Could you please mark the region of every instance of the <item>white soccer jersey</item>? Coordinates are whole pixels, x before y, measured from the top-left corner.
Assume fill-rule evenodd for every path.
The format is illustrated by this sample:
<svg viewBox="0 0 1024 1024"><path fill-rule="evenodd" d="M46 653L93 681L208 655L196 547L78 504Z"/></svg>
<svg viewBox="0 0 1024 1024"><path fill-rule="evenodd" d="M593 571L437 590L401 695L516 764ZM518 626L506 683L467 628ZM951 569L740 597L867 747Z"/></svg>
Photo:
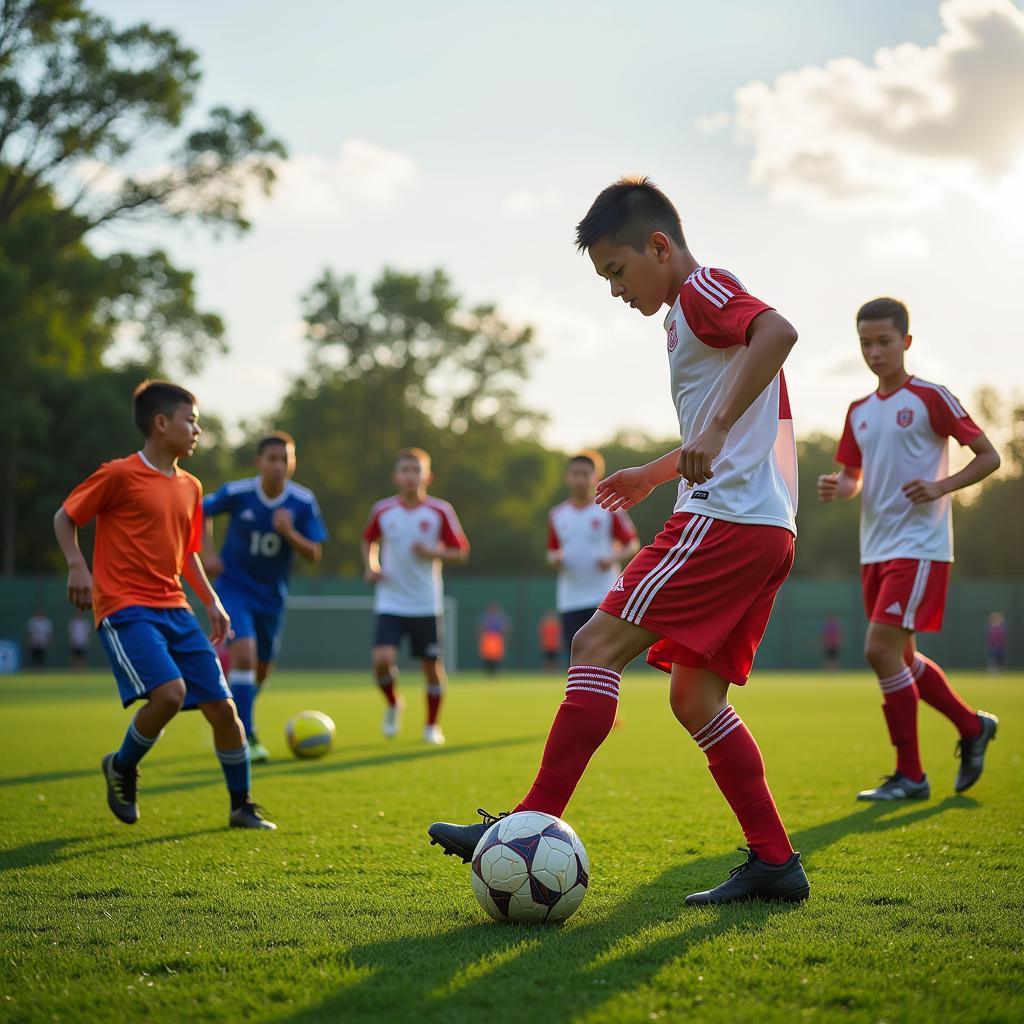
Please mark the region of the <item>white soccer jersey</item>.
<svg viewBox="0 0 1024 1024"><path fill-rule="evenodd" d="M469 548L454 508L447 502L431 497L412 507L403 504L398 496L379 501L373 506L364 537L369 542L379 541L382 578L375 586L375 611L379 614L390 614L411 617L438 615L443 611L443 587L440 561L415 554L413 548L418 542L434 549L440 542L449 547Z"/></svg>
<svg viewBox="0 0 1024 1024"><path fill-rule="evenodd" d="M76 650L83 649L89 645L92 633L94 629L93 624L88 620L84 618L72 618L68 624L69 645Z"/></svg>
<svg viewBox="0 0 1024 1024"><path fill-rule="evenodd" d="M707 482L692 488L681 479L675 509L737 523L781 526L796 534L795 517L797 502L796 455L795 439L784 376L781 371L730 430L722 451L712 465L714 476ZM665 321L672 390L683 442L698 435L707 427L718 400L739 372L747 353L747 330L756 315L773 308L747 293L738 279L726 271L701 267L690 274Z"/></svg>
<svg viewBox="0 0 1024 1024"><path fill-rule="evenodd" d="M29 643L32 648L45 648L50 645L53 635L53 624L45 615L35 615L28 620L27 628Z"/></svg>
<svg viewBox="0 0 1024 1024"><path fill-rule="evenodd" d="M613 557L615 541L626 545L636 537L635 527L625 511L611 512L591 502L581 507L566 500L549 513L548 549L562 551L562 562L558 573L556 591L556 606L559 613L594 608L602 602L620 571L618 562L606 569L600 567L599 561Z"/></svg>
<svg viewBox="0 0 1024 1024"><path fill-rule="evenodd" d="M954 437L962 444L968 444L982 433L958 401L946 388L912 377L900 388L884 396L876 392L851 404L836 457L840 464L862 469L860 532L861 564L870 564L900 558L946 562L953 561L951 501L949 494L929 503L914 505L902 491L902 485L916 479L934 481L948 476L948 437Z"/></svg>

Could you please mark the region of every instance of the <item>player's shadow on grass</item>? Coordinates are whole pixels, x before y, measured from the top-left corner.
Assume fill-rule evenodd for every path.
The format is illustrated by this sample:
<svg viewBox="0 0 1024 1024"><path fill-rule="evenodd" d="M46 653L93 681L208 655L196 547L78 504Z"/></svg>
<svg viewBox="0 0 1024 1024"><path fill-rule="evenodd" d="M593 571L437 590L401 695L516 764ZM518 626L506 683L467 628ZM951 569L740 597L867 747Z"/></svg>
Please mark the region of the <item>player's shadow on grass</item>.
<svg viewBox="0 0 1024 1024"><path fill-rule="evenodd" d="M36 785L73 780L86 777L99 778L100 774L99 758L94 767L48 772L42 772L18 776L0 776L0 788L28 785ZM199 754L191 754L161 757L159 761L161 766L189 761L193 761L203 756Z"/></svg>
<svg viewBox="0 0 1024 1024"><path fill-rule="evenodd" d="M279 776L334 774L364 768L429 759L444 758L455 755L540 743L544 735L533 735L506 739L447 745L443 747L424 746L419 748L403 750L399 749L373 756L345 759L330 757L321 761L305 761L295 760L275 762L254 768L254 783L258 785L260 778ZM171 793L211 785L223 785L223 777L217 768L211 752L212 769L190 771L185 778L145 787L145 794Z"/></svg>
<svg viewBox="0 0 1024 1024"><path fill-rule="evenodd" d="M354 948L342 956L348 974L360 977L327 1000L287 1018L289 1024L344 1020L402 1020L415 1008L418 1020L477 1020L482 1013L500 1021L514 993L525 990L544 1002L535 1015L547 1024L569 1024L613 999L651 982L663 967L701 944L730 931L745 933L761 931L775 915L801 912L798 907L779 904L752 904L700 910L684 907L685 894L722 880L741 857L737 853L701 858L673 865L602 917L590 919L567 928L502 926L482 921L441 934L408 935ZM897 815L893 806L874 805L796 833L792 838L813 872L813 856L852 835L913 826L951 809L978 806L970 797L953 797ZM468 876L465 881L466 900L471 901Z"/></svg>

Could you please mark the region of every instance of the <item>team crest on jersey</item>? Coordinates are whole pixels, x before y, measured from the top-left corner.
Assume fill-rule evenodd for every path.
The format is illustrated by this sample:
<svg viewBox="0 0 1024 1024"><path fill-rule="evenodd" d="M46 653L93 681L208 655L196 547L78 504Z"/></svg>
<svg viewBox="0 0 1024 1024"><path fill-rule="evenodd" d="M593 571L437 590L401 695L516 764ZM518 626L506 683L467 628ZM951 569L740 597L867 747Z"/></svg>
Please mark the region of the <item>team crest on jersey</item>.
<svg viewBox="0 0 1024 1024"><path fill-rule="evenodd" d="M598 530L601 526L601 522L600 518L593 518L591 521L591 525L594 530Z"/></svg>
<svg viewBox="0 0 1024 1024"><path fill-rule="evenodd" d="M676 322L673 319L669 329L667 343L667 348L669 353L673 352L677 346L678 342L678 334Z"/></svg>
<svg viewBox="0 0 1024 1024"><path fill-rule="evenodd" d="M611 588L612 592L624 592L624 573L617 578L617 579Z"/></svg>
<svg viewBox="0 0 1024 1024"><path fill-rule="evenodd" d="M250 509L243 509L238 517L242 520L253 520L255 516L254 512Z"/></svg>
<svg viewBox="0 0 1024 1024"><path fill-rule="evenodd" d="M897 424L903 428L909 427L913 423L914 413L913 409L906 407L897 411L896 420Z"/></svg>
<svg viewBox="0 0 1024 1024"><path fill-rule="evenodd" d="M429 529L430 525L428 521L424 519L419 522L419 529L421 533L426 533Z"/></svg>

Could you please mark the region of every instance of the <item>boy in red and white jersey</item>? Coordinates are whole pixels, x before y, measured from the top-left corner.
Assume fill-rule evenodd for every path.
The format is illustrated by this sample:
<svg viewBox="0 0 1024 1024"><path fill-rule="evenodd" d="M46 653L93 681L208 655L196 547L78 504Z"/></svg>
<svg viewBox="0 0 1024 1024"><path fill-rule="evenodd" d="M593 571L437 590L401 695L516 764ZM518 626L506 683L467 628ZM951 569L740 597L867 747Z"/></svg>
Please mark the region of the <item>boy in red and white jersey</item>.
<svg viewBox="0 0 1024 1024"><path fill-rule="evenodd" d="M470 548L452 505L426 494L432 480L430 456L420 448L406 448L398 454L394 477L399 493L374 504L363 536L362 547L365 580L375 585L375 632L372 654L375 679L387 703L382 733L390 739L398 733L403 702L397 693L397 651L403 637L408 636L412 656L421 659L427 686L427 709L423 740L434 745L444 744L445 738L438 721L446 681L443 664L443 590L441 568L443 562L465 562Z"/></svg>
<svg viewBox="0 0 1024 1024"><path fill-rule="evenodd" d="M683 440L682 446L650 464L617 472L598 484L597 503L612 512L631 507L669 479L680 482L675 510L662 533L633 559L592 618L574 637L566 695L556 714L533 786L516 807L561 816L592 755L608 735L615 718L621 672L633 658L648 650L648 662L671 674L670 701L674 714L706 756L713 777L739 820L749 847L748 859L719 886L687 896L687 904L719 904L751 899L804 900L810 892L799 854L794 852L767 785L761 753L750 732L728 702L729 686L745 684L776 595L793 562L796 506L795 447L781 367L798 337L793 326L769 306L750 295L730 272L702 267L687 248L678 214L668 198L646 178L625 178L603 190L577 228L577 247L587 251L597 273L609 282L611 295L649 317L670 306L665 322L671 387ZM479 825L432 824L428 835L447 852L469 859L489 820Z"/></svg>
<svg viewBox="0 0 1024 1024"><path fill-rule="evenodd" d="M640 548L636 530L626 510L611 512L594 503L597 482L604 474L604 460L598 452L587 450L574 455L568 462L564 479L570 497L549 512L547 548L548 563L557 569L556 606L560 616L565 649L570 651L574 634L591 618L619 575L621 561L630 559Z"/></svg>
<svg viewBox="0 0 1024 1024"><path fill-rule="evenodd" d="M822 502L861 495L860 542L864 601L869 620L864 654L877 675L883 695L883 711L897 756L896 770L880 786L859 793L860 800L925 799L931 790L922 767L918 743L917 710L919 697L948 717L961 734L958 750L961 763L954 785L958 793L970 788L982 773L986 747L996 734L996 717L973 709L953 690L939 665L916 651L914 633L941 630L953 547L950 493L981 481L997 469L1001 460L988 439L948 389L913 376L905 370L905 353L912 343L907 306L893 298L879 298L862 305L856 317L862 355L879 382L877 391L851 404L836 457L843 471L821 476L816 487ZM974 452L974 458L961 472L949 475L948 440L951 436Z"/></svg>

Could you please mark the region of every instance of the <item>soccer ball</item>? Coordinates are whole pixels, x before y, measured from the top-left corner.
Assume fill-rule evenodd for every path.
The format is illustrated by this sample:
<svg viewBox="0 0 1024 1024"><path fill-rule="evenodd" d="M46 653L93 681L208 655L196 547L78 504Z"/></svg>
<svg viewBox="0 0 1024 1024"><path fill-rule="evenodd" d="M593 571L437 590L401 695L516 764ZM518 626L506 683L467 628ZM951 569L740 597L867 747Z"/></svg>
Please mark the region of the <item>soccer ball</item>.
<svg viewBox="0 0 1024 1024"><path fill-rule="evenodd" d="M495 920L518 922L556 922L566 920L582 903L589 883L589 860L583 844L572 828L559 818L541 812L523 811L505 816L489 828L476 847L472 861L471 878L474 892L483 909Z"/></svg>
<svg viewBox="0 0 1024 1024"><path fill-rule="evenodd" d="M285 733L287 745L296 757L306 759L320 758L330 751L333 744L335 733L335 725L331 718L319 711L303 711L292 717L286 725Z"/></svg>

